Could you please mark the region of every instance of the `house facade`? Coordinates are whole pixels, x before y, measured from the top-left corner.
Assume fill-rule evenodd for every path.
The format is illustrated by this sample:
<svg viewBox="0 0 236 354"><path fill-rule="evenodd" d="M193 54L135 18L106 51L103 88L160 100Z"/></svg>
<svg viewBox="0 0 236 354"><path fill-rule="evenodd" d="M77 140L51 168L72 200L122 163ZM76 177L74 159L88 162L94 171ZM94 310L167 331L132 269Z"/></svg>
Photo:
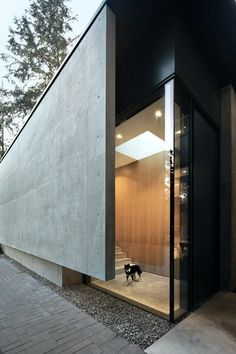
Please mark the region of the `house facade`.
<svg viewBox="0 0 236 354"><path fill-rule="evenodd" d="M236 5L230 0L206 5L203 1L193 2L159 1L108 0L103 2L75 47L66 59L34 108L29 119L2 160L0 166L0 243L5 253L36 272L59 285L75 284L83 281L173 321L194 309L220 289L231 291L236 288L236 184L236 164L234 144L236 133L236 68L235 36L226 37L235 30ZM142 279L125 279L124 264L137 264L142 270ZM219 21L219 13L228 23Z"/></svg>

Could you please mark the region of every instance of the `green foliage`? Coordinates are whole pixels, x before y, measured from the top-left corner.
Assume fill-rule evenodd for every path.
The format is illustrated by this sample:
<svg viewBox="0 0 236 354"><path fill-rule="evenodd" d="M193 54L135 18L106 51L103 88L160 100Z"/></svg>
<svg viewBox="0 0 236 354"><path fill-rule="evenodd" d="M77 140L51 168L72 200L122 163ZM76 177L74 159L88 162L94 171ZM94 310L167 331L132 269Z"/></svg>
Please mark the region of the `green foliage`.
<svg viewBox="0 0 236 354"><path fill-rule="evenodd" d="M31 0L29 8L25 12L23 16L19 18L14 17L14 25L9 30L7 47L7 52L0 55L1 59L6 63L7 73L5 78L8 82L8 88L1 89L0 106L0 131L4 121L4 125L15 129L19 121L29 114L30 111L67 54L68 48L75 38L69 38L68 33L72 31L71 23L77 19L71 15L71 11L67 4L68 0Z"/></svg>
<svg viewBox="0 0 236 354"><path fill-rule="evenodd" d="M18 125L13 120L12 103L7 100L6 96L6 92L7 91L2 88L0 88L0 160L3 155L9 144L9 143L10 142L5 139L4 138L4 134L5 128L12 132L17 131Z"/></svg>

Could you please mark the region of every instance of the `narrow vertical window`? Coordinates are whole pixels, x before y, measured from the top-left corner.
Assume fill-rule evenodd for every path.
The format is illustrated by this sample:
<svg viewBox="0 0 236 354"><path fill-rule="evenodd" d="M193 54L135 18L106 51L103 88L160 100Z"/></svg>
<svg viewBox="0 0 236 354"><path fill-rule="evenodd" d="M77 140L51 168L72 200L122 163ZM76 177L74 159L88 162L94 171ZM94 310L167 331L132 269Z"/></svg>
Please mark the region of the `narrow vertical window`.
<svg viewBox="0 0 236 354"><path fill-rule="evenodd" d="M184 313L188 311L188 283L189 269L188 265L189 244L189 163L189 129L191 106L190 97L176 83L175 86L175 166L174 189L174 318L176 319Z"/></svg>

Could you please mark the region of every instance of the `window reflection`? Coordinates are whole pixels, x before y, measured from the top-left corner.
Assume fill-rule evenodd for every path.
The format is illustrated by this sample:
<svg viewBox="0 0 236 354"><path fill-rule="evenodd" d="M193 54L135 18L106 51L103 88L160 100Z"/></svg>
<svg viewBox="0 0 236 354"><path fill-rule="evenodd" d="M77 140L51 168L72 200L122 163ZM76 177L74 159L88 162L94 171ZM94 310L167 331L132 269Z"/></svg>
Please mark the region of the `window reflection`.
<svg viewBox="0 0 236 354"><path fill-rule="evenodd" d="M174 184L175 188L174 197L175 202L174 229L174 290L175 312L175 319L188 310L188 263L189 241L189 136L190 106L190 99L180 87L176 83L175 88L175 179Z"/></svg>

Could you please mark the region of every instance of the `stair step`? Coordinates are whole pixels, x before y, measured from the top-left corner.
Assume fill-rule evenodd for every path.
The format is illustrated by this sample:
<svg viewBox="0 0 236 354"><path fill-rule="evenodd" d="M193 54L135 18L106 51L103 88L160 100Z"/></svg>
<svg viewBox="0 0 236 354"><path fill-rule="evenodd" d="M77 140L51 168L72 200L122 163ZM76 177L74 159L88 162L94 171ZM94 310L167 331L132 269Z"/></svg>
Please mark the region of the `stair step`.
<svg viewBox="0 0 236 354"><path fill-rule="evenodd" d="M122 251L122 247L121 246L117 246L116 244L115 249L116 252L121 252Z"/></svg>
<svg viewBox="0 0 236 354"><path fill-rule="evenodd" d="M115 262L116 267L123 266L124 266L124 264L132 263L132 259L130 258L119 258L121 259L116 259Z"/></svg>
<svg viewBox="0 0 236 354"><path fill-rule="evenodd" d="M127 258L127 253L122 251L123 252L118 251L120 252L116 252L115 255L115 259L126 258Z"/></svg>
<svg viewBox="0 0 236 354"><path fill-rule="evenodd" d="M115 275L124 274L125 276L124 270L124 266L118 266L120 267L116 267L115 270Z"/></svg>

